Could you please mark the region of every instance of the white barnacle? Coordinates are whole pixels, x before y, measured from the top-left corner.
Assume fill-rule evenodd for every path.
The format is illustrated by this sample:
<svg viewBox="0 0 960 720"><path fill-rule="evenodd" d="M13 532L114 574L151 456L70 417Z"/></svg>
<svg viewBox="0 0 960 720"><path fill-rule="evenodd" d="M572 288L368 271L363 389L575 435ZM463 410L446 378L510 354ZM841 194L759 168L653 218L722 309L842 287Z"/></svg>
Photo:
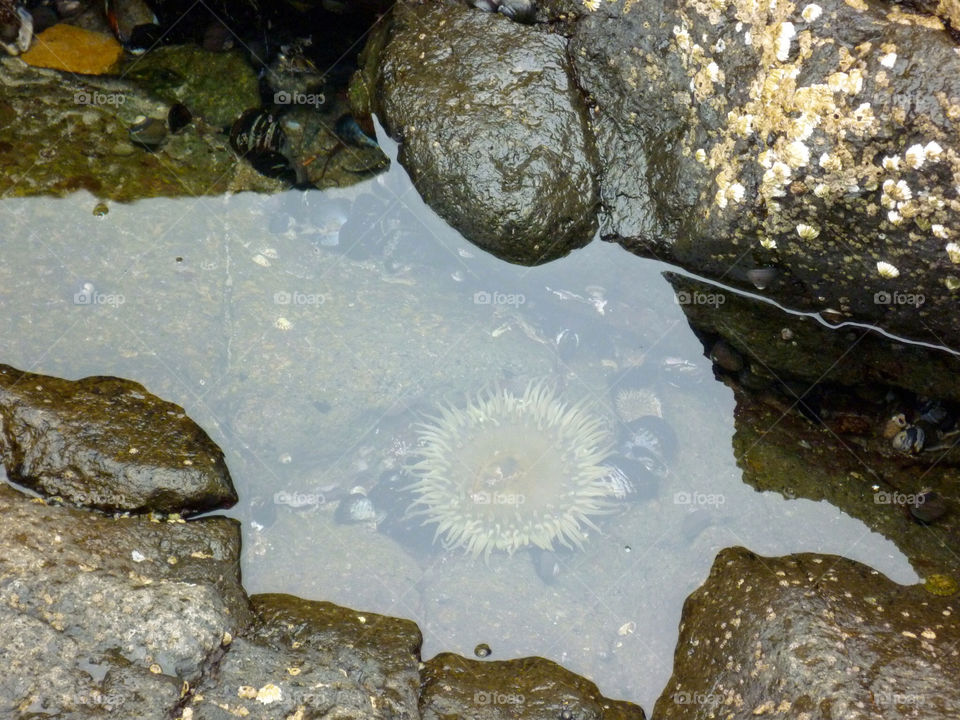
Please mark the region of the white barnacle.
<svg viewBox="0 0 960 720"><path fill-rule="evenodd" d="M718 53L722 53L725 49L725 41L721 38L716 41L716 42L711 51Z"/></svg>
<svg viewBox="0 0 960 720"><path fill-rule="evenodd" d="M281 701L283 697L282 689L273 683L268 683L262 687L257 691L256 698L257 702L264 704L270 704L274 702Z"/></svg>
<svg viewBox="0 0 960 720"><path fill-rule="evenodd" d="M791 43L796 34L795 28L792 22L787 21L780 24L780 29L776 41L776 58L781 62L786 62L789 57Z"/></svg>
<svg viewBox="0 0 960 720"><path fill-rule="evenodd" d="M701 163L705 163L706 159L706 153L703 148L699 148L695 151L694 156L697 161Z"/></svg>
<svg viewBox="0 0 960 720"><path fill-rule="evenodd" d="M770 250L776 249L777 245L776 240L768 237L763 237L760 241L761 246L765 249Z"/></svg>
<svg viewBox="0 0 960 720"><path fill-rule="evenodd" d="M946 239L949 237L949 233L945 227L941 224L933 224L930 229L933 235L941 239Z"/></svg>
<svg viewBox="0 0 960 720"><path fill-rule="evenodd" d="M293 323L286 318L281 316L277 318L274 322L274 327L282 331L287 331L293 328Z"/></svg>
<svg viewBox="0 0 960 720"><path fill-rule="evenodd" d="M803 223L799 223L796 227L796 231L799 237L806 240L812 240L819 236L820 231L817 227Z"/></svg>
<svg viewBox="0 0 960 720"><path fill-rule="evenodd" d="M801 13L801 16L806 23L811 23L817 20L822 14L822 9L817 3L810 3L804 7Z"/></svg>
<svg viewBox="0 0 960 720"><path fill-rule="evenodd" d="M786 161L793 167L804 167L809 163L810 157L810 152L806 145L798 140L789 143L785 146L784 151Z"/></svg>
<svg viewBox="0 0 960 720"><path fill-rule="evenodd" d="M924 148L926 158L934 162L938 160L942 152L942 147L935 141L930 141Z"/></svg>
<svg viewBox="0 0 960 720"><path fill-rule="evenodd" d="M807 140L820 122L819 116L813 113L803 112L791 122L790 136L798 140Z"/></svg>
<svg viewBox="0 0 960 720"><path fill-rule="evenodd" d="M745 188L740 182L734 182L727 188L727 194L734 202L739 203L742 201L745 195Z"/></svg>
<svg viewBox="0 0 960 720"><path fill-rule="evenodd" d="M821 154L820 158L818 160L818 165L825 170L832 172L839 172L842 168L842 163L838 157L825 152Z"/></svg>
<svg viewBox="0 0 960 720"><path fill-rule="evenodd" d="M885 67L892 69L896 63L897 57L897 52L888 52L881 56L879 59L880 64Z"/></svg>
<svg viewBox="0 0 960 720"><path fill-rule="evenodd" d="M685 27L675 26L673 28L673 33L676 39L678 46L685 51L689 51L691 45L689 33Z"/></svg>
<svg viewBox="0 0 960 720"><path fill-rule="evenodd" d="M899 170L900 162L899 156L885 156L882 160L882 165L884 169L891 171L895 171Z"/></svg>
<svg viewBox="0 0 960 720"><path fill-rule="evenodd" d="M725 190L721 188L715 193L714 202L718 207L722 209L726 208L728 203L726 195Z"/></svg>
<svg viewBox="0 0 960 720"><path fill-rule="evenodd" d="M907 165L914 169L919 169L924 164L926 157L926 152L923 146L919 144L914 144L907 149L904 155Z"/></svg>
<svg viewBox="0 0 960 720"><path fill-rule="evenodd" d="M764 150L758 154L757 159L758 163L763 167L767 169L772 168L773 164L777 159L776 151L768 150Z"/></svg>
<svg viewBox="0 0 960 720"><path fill-rule="evenodd" d="M912 192L908 184L903 180L895 181L888 179L882 183L883 194L887 196L894 201L901 202L909 200L913 197Z"/></svg>
<svg viewBox="0 0 960 720"><path fill-rule="evenodd" d="M752 45L752 34L749 30L744 32L744 43L747 47Z"/></svg>
<svg viewBox="0 0 960 720"><path fill-rule="evenodd" d="M878 261L876 264L878 274L884 278L897 278L900 274L899 270L893 265L885 261Z"/></svg>
<svg viewBox="0 0 960 720"><path fill-rule="evenodd" d="M960 264L960 244L954 242L950 242L945 247L945 249L951 262L955 264Z"/></svg>
<svg viewBox="0 0 960 720"><path fill-rule="evenodd" d="M887 217L889 222L894 225L898 225L902 223L903 218L901 214L895 210L888 210Z"/></svg>
<svg viewBox="0 0 960 720"><path fill-rule="evenodd" d="M715 62L711 61L707 66L706 70L708 78L713 82L719 81L720 77L720 71L718 66Z"/></svg>
<svg viewBox="0 0 960 720"><path fill-rule="evenodd" d="M829 195L829 188L826 184L822 183L818 183L813 190L814 195L819 198L823 198Z"/></svg>
<svg viewBox="0 0 960 720"><path fill-rule="evenodd" d="M850 95L856 95L862 90L863 84L863 77L862 72L858 69L854 68L847 72L837 72L833 73L827 77L827 84L830 89L835 92L844 92Z"/></svg>
<svg viewBox="0 0 960 720"><path fill-rule="evenodd" d="M583 0L583 4L588 10L593 11L597 10L600 4L600 0Z"/></svg>

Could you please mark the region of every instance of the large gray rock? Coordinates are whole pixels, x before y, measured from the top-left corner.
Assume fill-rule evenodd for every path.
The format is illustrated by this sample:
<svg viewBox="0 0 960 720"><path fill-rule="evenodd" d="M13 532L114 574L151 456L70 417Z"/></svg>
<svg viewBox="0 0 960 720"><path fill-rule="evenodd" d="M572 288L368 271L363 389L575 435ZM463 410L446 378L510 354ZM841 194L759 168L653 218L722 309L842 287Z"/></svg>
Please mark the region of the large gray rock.
<svg viewBox="0 0 960 720"><path fill-rule="evenodd" d="M52 506L0 484L0 663L6 670L0 677L0 717L18 717L30 711L55 717L169 718L179 703L185 682L193 686L252 619L239 579L239 526L232 520L213 518L187 523L153 522L144 517L110 518L86 511Z"/></svg>
<svg viewBox="0 0 960 720"><path fill-rule="evenodd" d="M544 658L534 657L503 661L486 662L464 658L450 653L441 653L424 664L420 704L423 720L445 720L449 718L469 718L473 720L506 720L514 718L525 720L644 720L645 714L639 706L627 702L610 700L602 695L595 684Z"/></svg>
<svg viewBox="0 0 960 720"><path fill-rule="evenodd" d="M893 717L920 717L931 720L960 717L960 669L958 605L957 597L941 597L920 586L901 586L862 564L833 555L802 554L776 558L760 557L742 548L721 550L705 583L687 599L683 611L673 676L657 703L653 714L661 720L767 717L806 719L826 717L850 720L880 720Z"/></svg>
<svg viewBox="0 0 960 720"><path fill-rule="evenodd" d="M288 595L272 594L251 597L257 620L249 634L235 641L215 674L199 688L191 704L193 720L228 720L238 716L260 719L321 717L387 719L418 719L420 632L414 622L346 609L329 603L304 600Z"/></svg>
<svg viewBox="0 0 960 720"><path fill-rule="evenodd" d="M29 373L0 364L0 450L8 478L48 496L59 496L73 504L110 511L151 511L163 513L191 513L231 506L238 498L220 449L199 426L186 416L181 407L157 398L136 382L110 377L90 377L75 381Z"/></svg>
<svg viewBox="0 0 960 720"><path fill-rule="evenodd" d="M402 141L400 159L420 193L433 209L471 241L503 259L522 264L537 264L562 256L590 241L596 229L597 169L584 104L573 81L564 39L458 3L417 5L397 3L390 37L379 56L377 90L380 116L391 135Z"/></svg>
<svg viewBox="0 0 960 720"><path fill-rule="evenodd" d="M601 234L640 254L649 254L752 289L746 272L770 264L780 272L765 292L803 309L837 311L835 317L874 321L896 332L927 340L960 343L960 316L953 311L960 286L960 245L960 210L960 53L939 19L907 13L899 4L834 0L804 3L757 3L747 0L706 3L684 0L653 3L618 0L605 3L578 23L569 49L582 87L598 103L594 125L605 174Z"/></svg>

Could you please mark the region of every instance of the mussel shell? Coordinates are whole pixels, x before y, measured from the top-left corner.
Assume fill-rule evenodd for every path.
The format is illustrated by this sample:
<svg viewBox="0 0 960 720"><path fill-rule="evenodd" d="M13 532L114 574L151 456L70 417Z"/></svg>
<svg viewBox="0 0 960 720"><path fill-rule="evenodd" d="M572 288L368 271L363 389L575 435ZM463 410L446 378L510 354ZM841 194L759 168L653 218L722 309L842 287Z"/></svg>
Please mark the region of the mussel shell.
<svg viewBox="0 0 960 720"><path fill-rule="evenodd" d="M561 574L562 569L557 552L534 547L530 549L530 553L536 573L545 584L553 584Z"/></svg>
<svg viewBox="0 0 960 720"><path fill-rule="evenodd" d="M280 154L285 142L285 134L277 117L268 111L257 108L253 108L245 111L233 124L230 134L230 145L240 156L245 157L251 154L257 155L271 152Z"/></svg>
<svg viewBox="0 0 960 720"><path fill-rule="evenodd" d="M916 454L922 451L925 443L926 437L923 429L914 425L910 425L895 435L892 441L893 448L901 452L909 454Z"/></svg>
<svg viewBox="0 0 960 720"><path fill-rule="evenodd" d="M560 331L555 338L558 359L564 363L569 363L576 353L580 346L580 338L578 334L571 329L567 328Z"/></svg>
<svg viewBox="0 0 960 720"><path fill-rule="evenodd" d="M184 128L192 121L193 117L189 109L182 103L173 103L168 112L167 119L168 126L171 133L175 134Z"/></svg>
<svg viewBox="0 0 960 720"><path fill-rule="evenodd" d="M497 9L498 12L517 22L529 24L535 22L536 12L536 6L532 0L502 0Z"/></svg>
<svg viewBox="0 0 960 720"><path fill-rule="evenodd" d="M640 459L631 458L620 454L615 454L608 459L605 464L611 467L612 471L608 479L615 497L630 502L641 502L651 499L657 495L660 478L666 475L666 468L662 461L651 455ZM662 466L662 473L651 469L651 465Z"/></svg>
<svg viewBox="0 0 960 720"><path fill-rule="evenodd" d="M147 150L153 151L159 148L167 138L167 127L164 121L154 118L142 118L129 127L129 134L130 138L134 143Z"/></svg>
<svg viewBox="0 0 960 720"><path fill-rule="evenodd" d="M334 520L341 524L350 524L374 521L378 515L373 502L365 493L355 492L340 500L334 515Z"/></svg>
<svg viewBox="0 0 960 720"><path fill-rule="evenodd" d="M667 474L668 466L675 458L678 444L676 434L667 422L657 416L643 416L621 426L618 448L621 455L639 462L648 470L661 478Z"/></svg>
<svg viewBox="0 0 960 720"><path fill-rule="evenodd" d="M668 384L678 388L700 384L703 380L705 375L703 367L695 363L680 357L671 356L663 359L660 364L660 374Z"/></svg>
<svg viewBox="0 0 960 720"><path fill-rule="evenodd" d="M925 489L918 493L914 502L908 504L909 512L916 521L922 524L928 524L933 522L945 515L948 509L947 504L943 497L933 490L929 489Z"/></svg>
<svg viewBox="0 0 960 720"><path fill-rule="evenodd" d="M743 356L728 343L724 339L719 339L713 345L709 353L709 357L712 362L722 369L732 373L737 373L741 371L745 365Z"/></svg>

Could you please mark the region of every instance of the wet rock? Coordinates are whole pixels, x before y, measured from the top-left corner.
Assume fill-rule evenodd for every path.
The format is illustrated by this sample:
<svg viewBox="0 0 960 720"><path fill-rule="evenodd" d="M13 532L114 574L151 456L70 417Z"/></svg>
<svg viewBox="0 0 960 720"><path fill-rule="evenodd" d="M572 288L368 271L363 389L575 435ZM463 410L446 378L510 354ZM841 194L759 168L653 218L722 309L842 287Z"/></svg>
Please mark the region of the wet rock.
<svg viewBox="0 0 960 720"><path fill-rule="evenodd" d="M722 336L726 345L750 362L754 370L765 370L785 378L797 378L814 383L832 382L859 389L896 386L921 396L960 400L960 359L948 353L915 345L893 343L879 334L858 328L833 329L811 317L785 314L775 306L727 291L722 288L670 272L663 274L677 294L683 311L695 332L701 336Z"/></svg>
<svg viewBox="0 0 960 720"><path fill-rule="evenodd" d="M259 105L258 83L255 71L248 63L240 51L222 52L211 52L192 45L158 47L145 55L131 59L124 77L169 103L181 102L193 113L202 117L213 126L220 128L228 126L245 110Z"/></svg>
<svg viewBox="0 0 960 720"><path fill-rule="evenodd" d="M156 523L143 517L109 518L85 511L47 505L8 486L0 486L0 625L0 661L7 670L0 677L0 716L13 717L28 709L37 714L64 717L164 717L178 706L184 681L193 685L222 654L225 637L239 635L252 618L239 579L240 534L237 522L217 517L186 523Z"/></svg>
<svg viewBox="0 0 960 720"><path fill-rule="evenodd" d="M30 50L21 55L21 59L29 65L66 71L74 73L98 75L110 72L118 63L123 54L123 50L119 43L111 36L93 32L69 25L57 24L45 30L36 37L35 42Z"/></svg>
<svg viewBox="0 0 960 720"><path fill-rule="evenodd" d="M910 13L900 4L845 3L839 0L758 7L744 0L715 5L676 0L665 5L621 0L605 4L578 23L570 49L581 85L598 103L594 125L605 172L601 234L640 254L652 254L713 277L722 277L753 289L748 271L773 266L780 274L762 292L803 309L834 310L839 316L880 323L885 328L930 342L960 343L960 317L951 311L960 282L957 216L960 209L958 134L960 127L960 55L940 19Z"/></svg>
<svg viewBox="0 0 960 720"><path fill-rule="evenodd" d="M900 586L865 565L838 556L807 554L765 559L739 547L720 552L704 585L690 596L684 606L673 677L656 704L654 715L664 720L717 717L840 717L858 719L895 717L952 718L960 714L960 690L954 680L960 670L956 646L960 638L956 600L932 595L921 586Z"/></svg>
<svg viewBox="0 0 960 720"><path fill-rule="evenodd" d="M226 137L209 124L195 123L168 140L160 150L151 153L138 148L132 153L128 130L138 116L164 117L170 106L126 81L108 76L78 76L47 69L31 67L13 59L0 59L0 163L6 169L0 176L0 190L5 196L66 195L85 189L100 198L126 201L145 197L216 194L232 190L277 191L284 185L255 172L231 150ZM68 133L72 141L68 143L59 141Z"/></svg>
<svg viewBox="0 0 960 720"><path fill-rule="evenodd" d="M643 720L646 716L640 707L630 703L606 699L593 683L564 669L551 661L537 657L489 662L469 659L450 653L442 653L428 661L424 666L420 701L421 715L424 720L439 720L452 717L471 718L475 720L498 720L508 718L522 718L526 720L554 720L558 718L574 720Z"/></svg>
<svg viewBox="0 0 960 720"><path fill-rule="evenodd" d="M239 716L265 720L298 717L417 718L420 631L411 621L351 610L328 603L303 600L289 595L273 594L251 597L257 621L244 637L235 640L214 677L199 687L191 705L194 720L226 720Z"/></svg>
<svg viewBox="0 0 960 720"><path fill-rule="evenodd" d="M163 513L193 513L232 505L238 500L221 452L205 432L184 414L183 408L155 397L137 383L112 377L90 377L75 381L23 372L8 366L0 366L0 408L2 455L8 478L45 495L58 496L77 505L109 511L153 511Z"/></svg>
<svg viewBox="0 0 960 720"><path fill-rule="evenodd" d="M573 82L563 39L457 3L419 6L396 5L392 35L378 59L379 115L392 136L402 140L400 158L421 194L438 213L472 242L504 259L521 264L540 264L586 244L594 236L597 195L595 154L586 128L586 111Z"/></svg>

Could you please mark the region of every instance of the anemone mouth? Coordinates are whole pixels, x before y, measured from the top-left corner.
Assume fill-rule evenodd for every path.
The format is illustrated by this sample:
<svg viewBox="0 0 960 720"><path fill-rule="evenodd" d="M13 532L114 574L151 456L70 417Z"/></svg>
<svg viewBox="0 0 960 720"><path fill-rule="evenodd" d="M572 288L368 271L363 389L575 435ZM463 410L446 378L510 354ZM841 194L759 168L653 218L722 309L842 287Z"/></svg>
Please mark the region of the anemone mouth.
<svg viewBox="0 0 960 720"><path fill-rule="evenodd" d="M477 394L462 408L449 405L440 406L438 414L419 426L418 452L412 470L417 479L410 487L416 497L410 511L425 516L424 524L436 524L435 540L440 539L446 548L464 548L469 554L489 556L495 549L511 554L529 545L551 551L557 545L582 547L585 527L596 528L589 517L612 511L615 494L609 479L613 470L604 464L612 449L611 434L603 420L589 413L582 404L570 405L561 400L547 384L532 382L520 396L502 390Z"/></svg>

